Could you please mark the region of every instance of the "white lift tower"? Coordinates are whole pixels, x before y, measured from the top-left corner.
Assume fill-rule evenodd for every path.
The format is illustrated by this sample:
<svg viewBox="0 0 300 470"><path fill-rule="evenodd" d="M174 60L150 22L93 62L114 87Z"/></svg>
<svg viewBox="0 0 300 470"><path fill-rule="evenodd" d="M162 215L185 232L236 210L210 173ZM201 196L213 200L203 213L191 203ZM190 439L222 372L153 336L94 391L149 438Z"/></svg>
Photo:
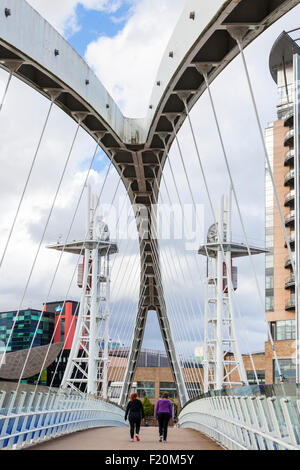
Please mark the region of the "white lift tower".
<svg viewBox="0 0 300 470"><path fill-rule="evenodd" d="M239 385L248 384L247 378L237 339L233 303L233 292L237 287L237 268L232 266L232 259L249 255L246 245L239 243L234 243L231 238L231 188L226 198L222 197L218 213L217 223L212 225L208 230L207 243L200 248L198 253L207 257L207 277L205 281L206 300L205 305L204 352L203 366L204 370L204 391L215 390L220 390L225 387ZM251 255L265 253L266 250L250 246ZM239 380L232 381L232 373L238 371Z"/></svg>
<svg viewBox="0 0 300 470"><path fill-rule="evenodd" d="M97 214L96 198L92 196L88 185L87 235L85 240L49 246L50 248L84 256L83 265L79 265L79 285L82 289L80 305L74 337L69 358L61 385L62 388L70 388L106 399L108 390L109 344L110 292L110 256L118 252L117 244L111 242L108 227Z"/></svg>

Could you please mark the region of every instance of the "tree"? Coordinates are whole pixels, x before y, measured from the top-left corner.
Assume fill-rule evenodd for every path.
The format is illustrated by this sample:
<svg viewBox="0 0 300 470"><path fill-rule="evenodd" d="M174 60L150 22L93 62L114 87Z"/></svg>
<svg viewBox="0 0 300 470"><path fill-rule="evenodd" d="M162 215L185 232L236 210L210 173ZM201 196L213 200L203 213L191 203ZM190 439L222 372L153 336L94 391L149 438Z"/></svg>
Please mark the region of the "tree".
<svg viewBox="0 0 300 470"><path fill-rule="evenodd" d="M175 402L174 399L169 400L173 403L172 404L174 412L174 418L177 418L178 416L178 406Z"/></svg>
<svg viewBox="0 0 300 470"><path fill-rule="evenodd" d="M143 402L144 414L145 412L145 418L154 416L154 405L152 404L147 396L145 396Z"/></svg>

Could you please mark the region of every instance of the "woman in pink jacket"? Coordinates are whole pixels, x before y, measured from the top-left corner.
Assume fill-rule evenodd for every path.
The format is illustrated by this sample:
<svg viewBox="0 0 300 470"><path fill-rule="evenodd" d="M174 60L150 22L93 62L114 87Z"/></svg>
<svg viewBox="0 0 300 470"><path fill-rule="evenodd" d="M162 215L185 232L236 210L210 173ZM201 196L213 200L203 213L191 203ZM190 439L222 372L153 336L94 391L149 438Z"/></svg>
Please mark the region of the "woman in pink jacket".
<svg viewBox="0 0 300 470"><path fill-rule="evenodd" d="M167 442L167 438L168 426L170 419L173 418L173 409L171 401L168 399L168 395L166 392L162 397L162 398L157 401L155 411L155 415L158 420L159 426L159 442Z"/></svg>

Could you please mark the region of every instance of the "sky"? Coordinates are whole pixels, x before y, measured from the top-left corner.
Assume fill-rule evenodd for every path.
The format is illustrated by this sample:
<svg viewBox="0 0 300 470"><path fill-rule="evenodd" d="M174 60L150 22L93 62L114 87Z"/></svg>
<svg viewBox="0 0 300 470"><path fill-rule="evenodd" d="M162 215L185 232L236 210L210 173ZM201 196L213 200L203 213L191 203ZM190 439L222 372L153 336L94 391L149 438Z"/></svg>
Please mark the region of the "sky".
<svg viewBox="0 0 300 470"><path fill-rule="evenodd" d="M84 131L80 130L38 257L26 294L23 299L24 290L55 193L60 176L76 130L76 125L59 108L53 108L46 132L0 275L0 311L30 307L39 309L46 300L60 300L66 298L79 299L81 292L74 281L69 287L77 260L69 254L64 255L48 299L49 286L60 254L46 249L47 245L67 236L73 213L95 149L95 143ZM64 36L95 72L126 116L133 117L145 117L161 57L185 4L185 0L63 0L27 0L30 4ZM264 246L264 156L240 60L236 58L213 84L212 89L236 188L249 239L256 244ZM50 103L17 79L13 79L0 118L1 139L0 144L0 254L3 249L16 209ZM200 343L203 332L203 279L206 263L195 256L195 251L187 250L185 243L180 241L161 243L162 271L166 299L175 340L180 347L178 352L193 354L193 347ZM122 342L130 341L136 312L139 284L138 245L134 229L132 240L119 240L119 254L113 262L112 313L111 335L120 337ZM269 73L268 58L273 43L282 30L290 30L299 26L297 21L300 11L299 5L260 36L245 52L263 126L276 119L276 87ZM191 113L215 207L228 188L229 184L207 94L203 94ZM251 350L262 350L266 339L265 321L248 259L237 262L239 271L239 283L235 298L239 337L244 353L247 341ZM185 122L178 136L188 163L189 178L196 202L203 208L206 232L212 221L189 129ZM175 144L169 154L183 202L191 205L191 197L181 164L178 150ZM102 186L108 166L108 158L99 150L91 172L90 181L94 191ZM163 349L155 314L150 313L143 347L154 349ZM70 235L72 240L83 236L86 205L84 195ZM116 172L111 170L103 192L102 203L111 203L118 182ZM121 209L123 202L132 221L132 213L123 187L119 185L115 200ZM264 256L255 258L255 266L261 287L264 292ZM178 202L169 167L165 167L165 179L173 201ZM235 206L233 212L234 239L243 240L242 232ZM3 92L7 79L7 73L0 69L0 97ZM178 327L185 315L189 315L189 326L182 332ZM162 187L160 202L168 203L168 192ZM109 224L112 231L116 220L109 213ZM120 229L125 230L126 220L122 219ZM203 234L198 233L198 243Z"/></svg>

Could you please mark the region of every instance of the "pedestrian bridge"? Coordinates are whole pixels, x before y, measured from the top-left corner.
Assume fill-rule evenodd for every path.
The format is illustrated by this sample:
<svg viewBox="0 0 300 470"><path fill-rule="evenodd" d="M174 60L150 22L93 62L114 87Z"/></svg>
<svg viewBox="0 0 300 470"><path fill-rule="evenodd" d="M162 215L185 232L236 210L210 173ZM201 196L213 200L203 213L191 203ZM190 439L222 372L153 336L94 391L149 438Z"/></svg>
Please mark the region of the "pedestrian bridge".
<svg viewBox="0 0 300 470"><path fill-rule="evenodd" d="M61 175L55 179L57 186L13 322L9 330L0 364L1 379L18 381L13 391L0 390L0 449L55 448L89 448L157 448L154 428L144 429L141 443L129 444L124 411L133 383L143 340L148 312L155 311L181 407L177 428L170 429L169 444L173 449L196 448L254 450L300 449L300 399L298 386L284 383L274 341L265 312L265 305L252 256L266 250L250 246L214 100L210 85L236 57L240 58L260 136L264 156L271 176L272 171L244 51L267 28L298 4L300 0L210 0L206 2L188 0L161 62L146 118L126 118L94 73L65 40L24 0L0 0L0 66L7 74L7 83L0 105L0 113L4 113L12 81L16 79L42 95L49 107L19 203L0 258L0 270L9 256L9 247L45 134L51 112L58 106L75 123L74 136L67 154ZM43 306L29 349L10 356L10 344L14 336L19 314L24 304L51 218L79 133L81 129L96 144L65 241L48 247L61 252L48 290L43 295ZM254 367L256 386L249 386L237 338L234 314L239 311L233 281L232 257L248 256L258 296L261 318L265 318L280 385L261 386ZM197 220L199 186L204 187L212 217L205 244L188 256L185 249L177 252L176 244L163 251L157 224L157 208L167 209L161 195L167 196L169 208L178 201L184 217L180 175L186 183L192 212ZM206 91L231 188L225 202L222 196L217 217L213 204L216 183L209 186L191 113L198 100ZM64 336L64 348L70 334L74 334L69 357L59 389L52 387L59 363L58 359L50 387L32 391L21 384L23 379L38 375L38 384L45 367L54 360L50 351L77 271L81 295L80 308ZM108 228L98 216L111 167L117 177L117 187L108 191L113 206L121 181L136 223L137 260L128 245L121 246L111 241ZM37 354L34 342L47 305L51 299L62 257L65 252L79 256L59 314L52 337L43 354ZM88 194L86 235L78 241L70 239L78 209L99 149L105 153L109 163L99 194ZM281 208L278 203L284 236L297 289L299 255L293 256L294 241L288 238ZM133 308L112 304L116 295L110 284L124 287L135 294ZM241 244L231 240L231 199L233 195L244 238ZM206 256L204 308L198 298L202 273L198 254ZM119 406L107 400L109 382L121 383ZM195 368L194 349L185 360L186 351L198 344L204 344L203 363ZM178 148L178 157L183 170L173 172L173 162L169 155L173 142ZM185 150L177 136L185 122L188 128L190 144ZM300 382L300 354L296 359L297 381ZM166 296L168 279L174 288L174 295ZM120 263L112 266L109 258L119 254ZM166 164L170 170L168 185L164 177ZM118 278L124 260L126 265L122 279ZM112 357L119 366L111 371ZM112 344L117 337L119 346L113 350ZM176 192L175 200L169 191L171 186ZM275 197L278 190L272 180ZM199 397L199 389L207 392ZM282 40L292 41L283 34ZM298 326L296 341L300 341Z"/></svg>
<svg viewBox="0 0 300 470"><path fill-rule="evenodd" d="M176 449L192 449L207 446L212 449L218 447L214 442L219 443L223 448L235 450L300 450L300 430L299 419L300 405L299 388L294 385L263 386L245 387L209 393L201 398L193 400L184 406L179 416L179 429L171 429L169 442ZM42 448L48 449L60 448L64 446L77 448L79 439L83 448L89 448L118 449L120 444L126 449L136 448L129 442L129 432L124 421L124 410L116 405L84 394L64 393L60 390L34 394L23 390L16 397L16 392L0 392L0 449L23 449L38 445ZM155 428L142 428L143 440L139 447L152 449L155 442ZM126 428L118 431L114 428ZM195 434L191 430L201 432ZM101 431L102 427L109 428ZM98 431L92 432L96 427Z"/></svg>

